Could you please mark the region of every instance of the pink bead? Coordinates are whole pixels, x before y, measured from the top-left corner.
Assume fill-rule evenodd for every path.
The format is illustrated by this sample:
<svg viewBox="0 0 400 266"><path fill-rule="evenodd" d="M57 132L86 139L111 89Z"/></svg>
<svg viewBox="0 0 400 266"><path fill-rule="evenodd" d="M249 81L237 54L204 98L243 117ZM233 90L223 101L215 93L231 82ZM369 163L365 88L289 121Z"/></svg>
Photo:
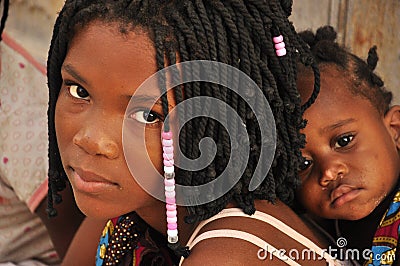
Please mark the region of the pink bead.
<svg viewBox="0 0 400 266"><path fill-rule="evenodd" d="M166 198L166 203L169 204L176 204L176 199L174 198Z"/></svg>
<svg viewBox="0 0 400 266"><path fill-rule="evenodd" d="M164 182L165 186L174 186L175 184L175 179L164 179Z"/></svg>
<svg viewBox="0 0 400 266"><path fill-rule="evenodd" d="M282 56L286 55L286 49L284 48L282 49L276 50L277 57L278 56Z"/></svg>
<svg viewBox="0 0 400 266"><path fill-rule="evenodd" d="M167 223L177 223L177 217L167 217Z"/></svg>
<svg viewBox="0 0 400 266"><path fill-rule="evenodd" d="M162 145L165 146L172 146L173 144L173 140L172 139L168 139L167 141L167 139L163 139L162 141Z"/></svg>
<svg viewBox="0 0 400 266"><path fill-rule="evenodd" d="M174 160L173 159L171 160L163 160L164 166L174 166Z"/></svg>
<svg viewBox="0 0 400 266"><path fill-rule="evenodd" d="M171 211L177 210L176 209L176 205L174 204L166 204L166 210Z"/></svg>
<svg viewBox="0 0 400 266"><path fill-rule="evenodd" d="M164 139L168 140L172 139L172 132L168 131L170 132L164 132L163 130L162 135L162 139Z"/></svg>
<svg viewBox="0 0 400 266"><path fill-rule="evenodd" d="M274 43L279 43L283 41L283 36L281 35L274 37L273 38Z"/></svg>
<svg viewBox="0 0 400 266"><path fill-rule="evenodd" d="M167 227L168 227L169 230L173 230L177 229L178 226L177 223L168 223Z"/></svg>
<svg viewBox="0 0 400 266"><path fill-rule="evenodd" d="M167 209L166 213L167 217L171 218L176 217L177 217L177 211L176 210L168 211Z"/></svg>
<svg viewBox="0 0 400 266"><path fill-rule="evenodd" d="M275 49L277 50L285 48L285 43L284 42L280 42L280 43L275 44Z"/></svg>
<svg viewBox="0 0 400 266"><path fill-rule="evenodd" d="M173 147L172 146L166 147L164 145L163 149L164 153L168 155L173 155Z"/></svg>

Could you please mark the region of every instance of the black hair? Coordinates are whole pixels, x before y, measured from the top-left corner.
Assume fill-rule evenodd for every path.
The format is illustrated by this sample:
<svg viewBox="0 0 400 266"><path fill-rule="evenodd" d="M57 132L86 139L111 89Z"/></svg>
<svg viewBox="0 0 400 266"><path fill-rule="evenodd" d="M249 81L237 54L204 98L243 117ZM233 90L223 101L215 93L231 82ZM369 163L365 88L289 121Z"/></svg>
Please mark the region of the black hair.
<svg viewBox="0 0 400 266"><path fill-rule="evenodd" d="M343 46L339 45L336 41L337 34L335 30L332 26L323 26L318 29L315 34L309 30L298 33L302 38L310 47L316 62L321 68L325 66L334 65L342 71L346 72L346 77L353 84L349 88L353 94L361 96L370 101L373 106L383 115L389 110L392 99L392 93L385 89L383 80L374 72L378 62L377 47L375 46L369 49L368 56L366 61L355 55ZM299 75L303 75L304 67L299 67Z"/></svg>
<svg viewBox="0 0 400 266"><path fill-rule="evenodd" d="M5 24L8 16L9 4L9 0L4 0L3 7L1 16L0 25L0 42L2 39L2 34L5 27ZM0 7L3 1L3 0L0 0Z"/></svg>
<svg viewBox="0 0 400 266"><path fill-rule="evenodd" d="M49 108L48 112L49 132L49 180L48 211L50 215L56 215L52 201L60 201L59 193L65 186L66 179L57 145L54 120L56 102L62 84L61 67L67 53L69 44L77 31L94 21L119 24L121 34L138 27L148 32L155 46L158 70L174 63L201 59L221 62L232 66L242 71L255 81L268 101L273 113L276 125L277 139L276 153L270 170L261 185L253 191L248 191L248 186L258 161L261 146L260 127L255 121L254 114L244 100L235 93L217 84L195 82L184 84L184 97L180 89L174 90L177 103L196 96L209 96L220 99L229 104L241 116L249 135L251 152L246 169L241 178L228 193L210 203L188 207L189 214L184 221L192 223L211 217L226 207L227 203L235 201L247 215L255 212L254 199L262 199L274 202L277 198L290 205L294 197L294 192L300 182L296 172L301 160L300 148L305 145L305 137L298 132L305 124L302 118L303 111L315 100L319 86L319 72L305 43L300 39L287 17L291 14L292 0L192 0L188 1L174 0L113 1L67 0L55 23L48 60ZM198 146L201 139L212 136L217 146L216 158L206 168L194 172L178 170L176 177L177 183L190 186L207 183L219 176L226 166L231 153L235 152L234 144L230 142L228 133L216 120L206 117L199 117L186 123L180 132L179 141L180 149L189 158L197 158L200 154ZM303 107L296 87L297 61L299 57L302 62L313 66L316 82L313 96ZM282 57L277 57L272 38L283 34L287 54ZM168 113L167 97L163 94L164 114ZM234 154L239 162L241 154ZM199 105L191 108L205 108ZM227 115L221 110L221 116ZM259 99L252 99L256 104Z"/></svg>

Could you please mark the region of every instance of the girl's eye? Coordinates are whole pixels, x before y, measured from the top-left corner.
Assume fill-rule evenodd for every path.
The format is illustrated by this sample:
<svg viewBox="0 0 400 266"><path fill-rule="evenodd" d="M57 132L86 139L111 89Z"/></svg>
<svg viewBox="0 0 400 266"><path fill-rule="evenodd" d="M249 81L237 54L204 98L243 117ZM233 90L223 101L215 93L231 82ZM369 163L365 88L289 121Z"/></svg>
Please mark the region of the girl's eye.
<svg viewBox="0 0 400 266"><path fill-rule="evenodd" d="M299 168L299 171L303 171L307 169L312 165L313 161L309 159L307 159L303 157L302 163L301 161Z"/></svg>
<svg viewBox="0 0 400 266"><path fill-rule="evenodd" d="M80 99L88 100L89 98L89 94L83 87L76 85L70 85L69 88L69 93L74 97Z"/></svg>
<svg viewBox="0 0 400 266"><path fill-rule="evenodd" d="M336 140L335 147L336 148L342 148L346 146L354 139L354 135L346 135L341 137L340 137Z"/></svg>
<svg viewBox="0 0 400 266"><path fill-rule="evenodd" d="M140 110L142 111L138 111L132 114L130 117L136 120L141 123L149 124L153 124L159 121L161 121L160 120L159 116L155 113L149 110Z"/></svg>

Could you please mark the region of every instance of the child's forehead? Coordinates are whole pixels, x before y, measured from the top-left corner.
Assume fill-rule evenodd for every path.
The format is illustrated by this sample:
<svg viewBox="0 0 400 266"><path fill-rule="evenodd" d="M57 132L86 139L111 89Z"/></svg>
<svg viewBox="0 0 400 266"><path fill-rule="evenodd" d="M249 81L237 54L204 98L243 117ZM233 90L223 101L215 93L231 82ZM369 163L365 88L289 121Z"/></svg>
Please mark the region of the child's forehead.
<svg viewBox="0 0 400 266"><path fill-rule="evenodd" d="M321 101L321 98L328 98L332 100L334 99L343 101L349 99L358 99L362 96L355 93L354 92L356 86L355 81L353 77L349 71L336 64L332 63L324 63L319 65L320 77L320 91L318 97L317 95L316 101ZM314 88L314 79L313 72L303 71L298 76L297 84L299 92L303 103L311 96Z"/></svg>

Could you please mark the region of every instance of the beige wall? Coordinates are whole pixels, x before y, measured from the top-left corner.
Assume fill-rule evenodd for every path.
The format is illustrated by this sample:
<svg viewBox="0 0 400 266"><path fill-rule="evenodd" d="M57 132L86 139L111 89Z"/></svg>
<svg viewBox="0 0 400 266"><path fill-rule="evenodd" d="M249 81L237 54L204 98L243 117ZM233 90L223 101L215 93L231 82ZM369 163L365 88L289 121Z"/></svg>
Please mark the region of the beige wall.
<svg viewBox="0 0 400 266"><path fill-rule="evenodd" d="M328 24L332 25L338 30L340 42L347 46L356 54L362 58L366 58L368 50L372 45L377 45L380 58L377 70L384 79L387 88L395 93L395 103L400 104L400 4L400 0L294 0L292 20L298 30L311 29L316 30L319 26ZM44 62L46 58L51 36L51 30L57 13L63 4L64 0L11 0L9 19L6 26L6 30L33 53L35 57Z"/></svg>
<svg viewBox="0 0 400 266"><path fill-rule="evenodd" d="M294 0L294 4L293 13L291 17L297 30L311 29L316 30L319 26L329 24L335 27L338 31L339 41L347 47L354 53L364 59L366 59L369 48L375 45L378 47L378 54L380 59L377 67L377 71L383 79L386 87L394 93L394 103L400 104L400 0Z"/></svg>

